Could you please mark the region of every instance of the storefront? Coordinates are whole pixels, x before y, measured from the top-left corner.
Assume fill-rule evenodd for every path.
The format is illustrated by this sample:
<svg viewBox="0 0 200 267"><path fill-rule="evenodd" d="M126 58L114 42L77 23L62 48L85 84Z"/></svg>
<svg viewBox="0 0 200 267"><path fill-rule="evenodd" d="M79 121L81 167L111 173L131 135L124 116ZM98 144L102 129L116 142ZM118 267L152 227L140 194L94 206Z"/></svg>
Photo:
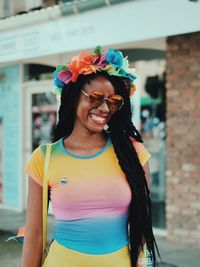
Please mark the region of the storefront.
<svg viewBox="0 0 200 267"><path fill-rule="evenodd" d="M16 113L16 102L14 110L13 102L11 105L13 107L9 110L11 114L15 114L15 118L11 117L9 121L15 121L15 125L18 130L18 140L14 135L15 144L19 147L16 154L16 147L12 147L15 152L14 154L12 150L8 150L10 154L5 154L7 146L2 154L7 161L2 161L3 166L3 172L9 175L13 175L13 179L15 179L15 184L12 185L13 190L7 180L2 179L1 194L2 197L1 202L6 208L17 209L22 209L26 208L27 185L27 178L23 171L25 163L34 149L40 145L47 142L52 141L52 132L56 124L58 104L58 101L51 91L53 87L53 73L54 67L46 64L55 61L55 56L46 58L44 57L34 59L34 63L28 60L23 64L9 67L6 72L6 68L1 70L2 76L5 72L5 79L10 76L11 70L16 72L15 76L18 80L18 86L16 89L16 82L12 83L16 91L12 101L17 101L16 94L18 94L18 108L20 112ZM152 189L153 202L156 208L157 213L153 217L155 224L158 228L165 228L165 222L159 221L164 218L165 186L165 179L164 170L162 167L162 175L160 169L161 165L158 166L157 161L163 151L166 151L164 141L165 134L161 137L152 135L155 131L155 127L160 127L158 123L149 128L147 126L150 121L154 122L157 117L156 111L157 107L154 103L154 99L149 95L145 89L145 85L149 78L164 73L165 69L164 59L165 53L154 49L154 57L152 57L152 51L148 53L145 49L147 55L151 54L151 59L148 56L135 59L132 55L139 54L133 49L124 50L124 52L136 66L138 75L141 77L137 82L138 89L136 94L131 100L133 104L133 121L143 133L145 143L152 156L150 163L153 178ZM7 168L10 169L11 157L14 162L16 158L21 161L21 169L19 164L12 165L12 169L13 173L10 174ZM157 151L153 150L152 142L156 142L160 140L162 147ZM1 134L3 132L5 116L2 110L1 122ZM162 165L165 165L166 158L163 155ZM144 114L149 110L149 116L146 118ZM58 58L61 60L65 55L60 54ZM15 196L11 203L10 196ZM13 174L19 172L18 178ZM9 127L15 127L12 122ZM12 131L16 134L17 132L14 128ZM18 154L19 150L21 154L20 159ZM9 90L5 89L6 95ZM2 96L2 101L6 98ZM160 95L160 101L163 101ZM11 132L10 128L6 130ZM58 61L55 65L60 64ZM157 90L156 84L154 89ZM8 196L5 192L9 192ZM4 107L4 112L7 113ZM162 187L162 193L160 190ZM10 143L9 139L7 142Z"/></svg>
<svg viewBox="0 0 200 267"><path fill-rule="evenodd" d="M131 100L133 104L133 121L143 134L145 144L151 155L150 164L152 183L151 191L153 204L153 223L156 228L166 231L166 193L168 195L166 177L166 162L168 157L166 139L166 71L168 67L166 63L167 48L166 37L177 34L181 34L198 30L199 13L196 7L188 1L182 5L182 14L177 13L180 0L172 1L173 8L163 0L158 13L155 1L138 1L128 2L111 8L107 7L80 14L63 17L57 17L53 20L48 18L45 22L3 32L0 36L0 148L0 208L22 211L26 208L27 184L27 178L24 174L24 165L34 148L52 139L52 131L56 123L56 115L58 104L57 99L50 93L53 87L52 80L52 72L56 65L66 63L75 52L84 49L90 49L99 44L105 48L109 47L118 48L124 51L136 68L138 76L136 93ZM148 9L148 14L151 14L151 20L145 19L139 26L140 14ZM193 20L188 24L185 19L189 9L193 14ZM121 27L121 19L115 14L123 14L124 25L130 30L126 31ZM114 29L118 29L115 35L108 26L112 16ZM96 16L105 17L105 21L97 21ZM167 26L162 22L162 27L158 27L160 21L168 21ZM171 20L167 20L170 12ZM138 25L138 27L130 27L130 25ZM131 15L134 9L134 16Z"/></svg>

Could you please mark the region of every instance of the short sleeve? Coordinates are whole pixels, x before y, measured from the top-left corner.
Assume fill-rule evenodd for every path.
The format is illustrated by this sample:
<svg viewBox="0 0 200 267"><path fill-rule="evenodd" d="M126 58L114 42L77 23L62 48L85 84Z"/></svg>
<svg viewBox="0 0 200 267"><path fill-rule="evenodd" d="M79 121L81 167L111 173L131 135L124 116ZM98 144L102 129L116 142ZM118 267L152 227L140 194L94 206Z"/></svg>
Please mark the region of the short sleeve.
<svg viewBox="0 0 200 267"><path fill-rule="evenodd" d="M144 166L146 162L150 159L151 155L150 154L147 150L143 144L144 143L139 142L134 139L131 139L132 142L137 154L139 159L142 166Z"/></svg>
<svg viewBox="0 0 200 267"><path fill-rule="evenodd" d="M34 150L28 162L25 167L25 172L36 182L41 186L42 186L43 182L43 176L44 162L44 158L41 149L41 147L38 147L38 148Z"/></svg>

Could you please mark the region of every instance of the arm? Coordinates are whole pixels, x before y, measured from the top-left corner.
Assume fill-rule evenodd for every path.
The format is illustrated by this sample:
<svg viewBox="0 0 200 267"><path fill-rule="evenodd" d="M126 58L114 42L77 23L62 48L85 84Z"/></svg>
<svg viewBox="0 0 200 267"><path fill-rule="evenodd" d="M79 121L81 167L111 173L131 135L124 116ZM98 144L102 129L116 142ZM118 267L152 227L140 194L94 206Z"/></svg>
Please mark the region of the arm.
<svg viewBox="0 0 200 267"><path fill-rule="evenodd" d="M30 177L29 176L28 194L27 205L26 226L22 258L22 267L39 267L41 266L42 256L42 241L43 237L42 228L42 187L38 184Z"/></svg>

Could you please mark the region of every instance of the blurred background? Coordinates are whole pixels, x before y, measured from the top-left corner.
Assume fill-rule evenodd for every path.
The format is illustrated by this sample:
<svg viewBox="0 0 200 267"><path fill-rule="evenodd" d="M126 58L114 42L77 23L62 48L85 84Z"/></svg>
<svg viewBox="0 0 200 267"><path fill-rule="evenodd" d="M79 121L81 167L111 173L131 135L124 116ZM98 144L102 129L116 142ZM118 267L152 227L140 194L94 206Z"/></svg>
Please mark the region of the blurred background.
<svg viewBox="0 0 200 267"><path fill-rule="evenodd" d="M153 228L166 259L165 266L198 267L200 262L195 257L200 251L200 137L200 0L134 0L130 1L110 0L82 0L78 1L30 0L0 0L0 236L0 267L14 266L9 259L14 255L19 260L21 249L14 244L3 243L7 235L16 231L25 221L27 190L27 178L24 172L24 167L32 151L41 144L52 140L52 132L56 124L57 118L58 101L51 91L53 87L53 72L56 65L64 64L77 52L84 49L91 50L97 45L101 45L105 49L111 47L119 49L127 56L139 77L136 82L137 91L131 99L133 112L133 122L142 133L145 145L152 156L150 160ZM52 221L52 209L50 208L50 221ZM20 266L18 260L16 266ZM188 266L187 260L191 261Z"/></svg>

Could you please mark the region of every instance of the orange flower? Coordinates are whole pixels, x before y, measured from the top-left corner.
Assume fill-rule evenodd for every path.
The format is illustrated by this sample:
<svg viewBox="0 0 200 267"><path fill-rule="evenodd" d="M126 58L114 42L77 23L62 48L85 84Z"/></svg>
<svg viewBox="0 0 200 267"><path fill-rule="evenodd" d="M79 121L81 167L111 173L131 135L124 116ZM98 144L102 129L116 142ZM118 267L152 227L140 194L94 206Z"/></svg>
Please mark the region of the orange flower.
<svg viewBox="0 0 200 267"><path fill-rule="evenodd" d="M88 74L94 72L89 70L92 68L88 68L92 62L93 62L95 58L92 56L90 52L86 51L81 51L78 56L73 57L69 65L69 69L72 73L72 78L71 80L75 83L79 75L80 74L85 73L83 74ZM86 72L84 72L84 69L86 69ZM89 72L89 73L87 72L88 70Z"/></svg>
<svg viewBox="0 0 200 267"><path fill-rule="evenodd" d="M132 84L130 89L130 93L129 97L133 96L134 92L135 94L136 89L135 85Z"/></svg>
<svg viewBox="0 0 200 267"><path fill-rule="evenodd" d="M86 75L90 74L94 72L94 73L100 69L96 66L91 64L92 65L89 65L81 69L80 70L80 74L82 74Z"/></svg>

